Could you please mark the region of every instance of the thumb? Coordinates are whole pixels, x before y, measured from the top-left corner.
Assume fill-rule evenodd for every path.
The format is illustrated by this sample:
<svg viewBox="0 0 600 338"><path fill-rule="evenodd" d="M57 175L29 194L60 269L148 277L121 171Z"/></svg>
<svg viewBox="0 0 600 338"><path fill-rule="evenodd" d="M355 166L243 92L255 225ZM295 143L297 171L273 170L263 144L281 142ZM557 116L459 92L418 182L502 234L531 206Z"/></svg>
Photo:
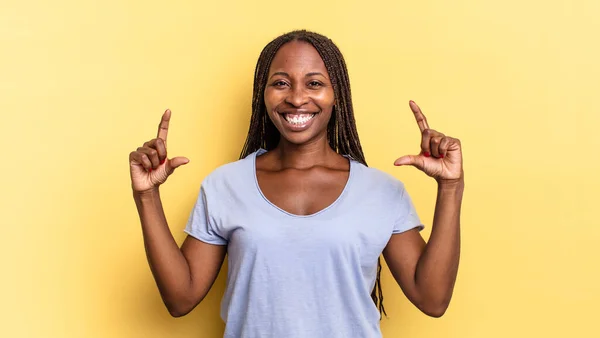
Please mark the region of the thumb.
<svg viewBox="0 0 600 338"><path fill-rule="evenodd" d="M188 158L184 157L174 157L168 161L168 165L169 173L171 173L177 168L190 162L190 161Z"/></svg>
<svg viewBox="0 0 600 338"><path fill-rule="evenodd" d="M408 155L398 158L394 163L394 165L399 166L404 166L409 165L422 169L423 165L422 161L418 155Z"/></svg>

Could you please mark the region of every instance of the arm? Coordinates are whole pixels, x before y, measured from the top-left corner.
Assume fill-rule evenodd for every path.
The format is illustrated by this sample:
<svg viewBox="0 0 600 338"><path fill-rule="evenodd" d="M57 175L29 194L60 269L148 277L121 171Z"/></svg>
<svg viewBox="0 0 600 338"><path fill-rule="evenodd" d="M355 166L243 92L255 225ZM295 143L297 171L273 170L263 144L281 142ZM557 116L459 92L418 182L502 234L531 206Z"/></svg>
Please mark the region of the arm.
<svg viewBox="0 0 600 338"><path fill-rule="evenodd" d="M451 299L459 265L460 243L460 210L464 184L463 180L449 184L439 183L432 232L428 243L426 244L416 229L399 234L393 235L383 253L386 261L394 277L409 300L423 312L428 315L435 317L439 317L443 315L448 307Z"/></svg>
<svg viewBox="0 0 600 338"><path fill-rule="evenodd" d="M462 164L462 151L460 141L429 128L426 118L416 104L411 101L410 105L422 135L420 154L404 156L396 160L395 165L412 165L434 179L438 182L437 198L431 235L427 245L416 230L410 230L400 234L393 235L383 252L387 263L394 277L410 301L426 314L435 317L441 317L448 307L451 299L458 269L460 249L460 215L464 184L464 176Z"/></svg>
<svg viewBox="0 0 600 338"><path fill-rule="evenodd" d="M202 301L212 286L221 268L226 251L226 246L208 244L188 236L180 249L174 239L168 227L164 213L158 189L143 193L133 193L141 222L145 248L149 265L164 303L172 316L179 317L188 313Z"/></svg>
<svg viewBox="0 0 600 338"><path fill-rule="evenodd" d="M136 150L130 153L129 160L133 195L137 208L141 223L147 259L164 303L171 314L176 317L183 316L189 312L205 297L217 276L225 256L227 246L218 246L205 243L188 236L180 249L177 245L169 229L160 198L159 188L178 167L188 163L188 159L184 157L167 158L166 143L171 111L167 110L163 115L159 125L157 138L147 142Z"/></svg>

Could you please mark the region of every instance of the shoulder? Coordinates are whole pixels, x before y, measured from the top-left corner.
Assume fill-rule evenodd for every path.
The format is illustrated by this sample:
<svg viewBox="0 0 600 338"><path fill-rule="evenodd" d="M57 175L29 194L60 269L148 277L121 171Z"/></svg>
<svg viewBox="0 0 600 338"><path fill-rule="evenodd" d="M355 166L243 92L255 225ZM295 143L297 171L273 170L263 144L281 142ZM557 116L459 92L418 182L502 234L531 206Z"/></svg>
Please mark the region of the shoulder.
<svg viewBox="0 0 600 338"><path fill-rule="evenodd" d="M397 196L398 194L403 195L405 190L404 183L400 180L392 175L377 168L369 167L355 161L355 168L357 168L357 176L356 181L367 190L380 192L385 195L393 196Z"/></svg>
<svg viewBox="0 0 600 338"><path fill-rule="evenodd" d="M254 173L254 154L250 154L245 158L221 165L215 169L205 177L202 183L203 190L212 190L214 189L219 190L226 187L233 187L237 186L240 187L242 183L247 183L252 180Z"/></svg>

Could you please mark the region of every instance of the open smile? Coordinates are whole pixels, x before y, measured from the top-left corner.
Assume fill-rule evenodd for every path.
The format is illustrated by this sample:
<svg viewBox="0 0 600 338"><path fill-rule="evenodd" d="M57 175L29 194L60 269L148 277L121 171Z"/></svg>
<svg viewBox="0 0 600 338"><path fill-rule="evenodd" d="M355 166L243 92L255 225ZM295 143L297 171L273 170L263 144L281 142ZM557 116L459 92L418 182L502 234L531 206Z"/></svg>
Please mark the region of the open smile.
<svg viewBox="0 0 600 338"><path fill-rule="evenodd" d="M314 117L319 113L297 112L280 112L279 115L283 117L283 119L286 123L283 124L289 129L293 131L302 131L308 129L312 123Z"/></svg>
<svg viewBox="0 0 600 338"><path fill-rule="evenodd" d="M316 113L308 114L297 114L283 113L285 114L281 114L288 123L298 126L303 125L309 122L315 115L316 117Z"/></svg>

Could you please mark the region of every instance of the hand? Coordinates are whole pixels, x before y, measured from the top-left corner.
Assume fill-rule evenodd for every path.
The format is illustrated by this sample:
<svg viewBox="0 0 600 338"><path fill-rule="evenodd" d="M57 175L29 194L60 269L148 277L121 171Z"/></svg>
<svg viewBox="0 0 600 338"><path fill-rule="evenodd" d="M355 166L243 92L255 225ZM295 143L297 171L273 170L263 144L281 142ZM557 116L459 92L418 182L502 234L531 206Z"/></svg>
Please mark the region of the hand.
<svg viewBox="0 0 600 338"><path fill-rule="evenodd" d="M139 193L146 192L158 188L173 172L176 168L189 162L189 159L182 157L177 157L170 159L167 158L167 152L166 148L169 123L171 115L171 110L166 110L162 117L161 121L158 128L157 138L147 142L129 155L130 167L130 171L133 191Z"/></svg>
<svg viewBox="0 0 600 338"><path fill-rule="evenodd" d="M459 140L445 135L429 128L426 118L414 101L410 101L409 105L416 119L422 135L421 146L421 151L419 155L407 155L399 158L393 163L397 166L408 165L414 166L439 182L452 181L457 181L463 179L462 155L461 144Z"/></svg>

